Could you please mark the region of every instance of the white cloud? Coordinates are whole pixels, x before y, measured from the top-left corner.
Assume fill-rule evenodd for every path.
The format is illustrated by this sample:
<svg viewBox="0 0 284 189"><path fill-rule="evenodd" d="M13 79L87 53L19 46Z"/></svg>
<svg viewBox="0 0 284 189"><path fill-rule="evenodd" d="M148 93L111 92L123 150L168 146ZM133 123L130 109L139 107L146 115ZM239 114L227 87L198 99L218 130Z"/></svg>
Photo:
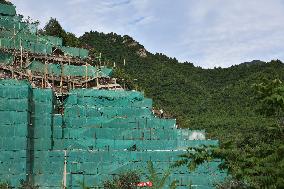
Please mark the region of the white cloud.
<svg viewBox="0 0 284 189"><path fill-rule="evenodd" d="M179 0L174 2L170 0L107 0L103 1L95 0L51 0L47 1L39 0L12 0L16 5L20 13L30 16L41 21L43 26L51 16L57 18L65 29L78 35L82 35L85 31L96 30L103 32L115 32L123 35L126 34L132 36L152 52L160 52L176 58L182 61L190 61L202 67L211 67L218 66L227 67L231 65L255 59L259 59L267 61L278 58L284 60L284 55L280 52L284 50L284 4L282 0L237 0Z"/></svg>

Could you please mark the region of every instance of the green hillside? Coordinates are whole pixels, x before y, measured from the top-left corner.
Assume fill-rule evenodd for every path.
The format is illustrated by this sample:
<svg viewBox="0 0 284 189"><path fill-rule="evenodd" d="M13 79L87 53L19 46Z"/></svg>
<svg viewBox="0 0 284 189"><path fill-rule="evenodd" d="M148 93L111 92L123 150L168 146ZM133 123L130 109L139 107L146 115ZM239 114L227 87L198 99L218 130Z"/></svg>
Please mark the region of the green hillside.
<svg viewBox="0 0 284 189"><path fill-rule="evenodd" d="M170 58L162 54L153 54L149 52L140 44L128 36L121 36L114 33L106 34L92 31L85 34L79 38L80 45L88 48L97 56L102 53L103 64L116 65L115 74L121 84L126 86L130 89L137 88L145 92L146 96L154 99L156 109L162 108L170 115L178 119L179 126L195 129L206 129L211 139L219 139L221 142L221 151L226 162L226 166L234 178L244 183L252 188L284 188L284 149L283 144L284 136L282 123L278 123L281 116L269 116L261 114L258 110L260 106L261 102L255 98L256 94L255 90L251 85L261 83L265 78L269 80L277 79L284 80L284 66L282 62L278 60L274 60L270 62L254 61L226 68L203 69L188 62L180 63L174 58ZM126 63L124 66L124 58Z"/></svg>

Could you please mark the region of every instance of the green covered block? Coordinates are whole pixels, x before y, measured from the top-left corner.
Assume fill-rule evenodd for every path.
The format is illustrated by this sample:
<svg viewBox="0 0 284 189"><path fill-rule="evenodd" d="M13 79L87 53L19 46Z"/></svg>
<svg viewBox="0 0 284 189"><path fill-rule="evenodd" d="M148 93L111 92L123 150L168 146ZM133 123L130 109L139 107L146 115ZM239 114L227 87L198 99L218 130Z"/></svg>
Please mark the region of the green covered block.
<svg viewBox="0 0 284 189"><path fill-rule="evenodd" d="M79 57L80 55L80 49L79 48L69 47L63 46L59 48L64 52L64 54L75 57Z"/></svg>
<svg viewBox="0 0 284 189"><path fill-rule="evenodd" d="M69 93L69 96L65 99L64 104L65 109L66 107L73 106L78 104L78 101L77 94L71 93Z"/></svg>
<svg viewBox="0 0 284 189"><path fill-rule="evenodd" d="M51 188L58 189L62 188L62 174L38 174L34 176L34 182L41 188Z"/></svg>
<svg viewBox="0 0 284 189"><path fill-rule="evenodd" d="M52 103L53 102L55 97L54 96L54 91L53 93L52 89L33 89L33 101L38 102L49 102L51 105Z"/></svg>
<svg viewBox="0 0 284 189"><path fill-rule="evenodd" d="M31 117L32 121L33 128L34 127L36 127L41 128L46 127L50 128L52 125L52 115L48 114L46 114L43 116L40 115L34 116Z"/></svg>
<svg viewBox="0 0 284 189"><path fill-rule="evenodd" d="M30 114L28 112L24 112L8 111L0 111L1 125L9 125L20 124L24 124L28 125L30 121Z"/></svg>
<svg viewBox="0 0 284 189"><path fill-rule="evenodd" d="M3 15L15 16L16 14L16 7L12 5L2 4L0 4L0 14Z"/></svg>
<svg viewBox="0 0 284 189"><path fill-rule="evenodd" d="M52 135L51 127L37 127L37 126L33 128L33 138L46 138L50 139Z"/></svg>
<svg viewBox="0 0 284 189"><path fill-rule="evenodd" d="M43 151L50 150L51 148L51 138L40 138L38 139L33 139L34 141L34 150L37 151Z"/></svg>
<svg viewBox="0 0 284 189"><path fill-rule="evenodd" d="M27 148L27 138L25 137L2 137L1 140L1 145L0 149L3 150L11 151L20 150L26 150Z"/></svg>
<svg viewBox="0 0 284 189"><path fill-rule="evenodd" d="M53 138L58 139L64 138L63 137L63 128L53 128L53 135L52 133Z"/></svg>
<svg viewBox="0 0 284 189"><path fill-rule="evenodd" d="M25 111L29 112L31 111L31 107L29 99L14 99L0 98L0 111L21 111L25 112Z"/></svg>
<svg viewBox="0 0 284 189"><path fill-rule="evenodd" d="M39 36L47 42L55 46L62 46L63 41L62 38L58 37L50 36Z"/></svg>
<svg viewBox="0 0 284 189"><path fill-rule="evenodd" d="M36 43L34 44L35 46L34 53L41 54L52 54L52 45L46 44Z"/></svg>
<svg viewBox="0 0 284 189"><path fill-rule="evenodd" d="M83 59L87 58L89 54L89 51L86 49L84 49L80 48L79 51L79 57Z"/></svg>
<svg viewBox="0 0 284 189"><path fill-rule="evenodd" d="M109 68L105 67L101 67L100 70L101 70L100 75L102 77L111 77L113 73L113 70Z"/></svg>
<svg viewBox="0 0 284 189"><path fill-rule="evenodd" d="M22 180L26 180L26 173L23 173L19 174L10 174L0 175L0 179L4 181L7 181L11 186L15 188L19 186L20 186L20 181Z"/></svg>
<svg viewBox="0 0 284 189"><path fill-rule="evenodd" d="M14 56L12 54L8 53L4 53L0 52L0 64L9 65L13 64L14 62Z"/></svg>
<svg viewBox="0 0 284 189"><path fill-rule="evenodd" d="M3 137L7 137L9 136L14 137L27 137L28 135L28 125L22 124L14 124L16 125L0 126L0 130L1 130L5 133L6 133L6 136ZM5 127L6 131L7 132L3 131L3 130Z"/></svg>
<svg viewBox="0 0 284 189"><path fill-rule="evenodd" d="M1 123L0 128L0 137L13 137L15 133L15 129L13 125L2 125Z"/></svg>
<svg viewBox="0 0 284 189"><path fill-rule="evenodd" d="M22 98L29 99L31 96L31 87L27 81L8 80L1 80L0 78L0 98L13 99L24 99Z"/></svg>
<svg viewBox="0 0 284 189"><path fill-rule="evenodd" d="M52 112L53 114L54 108L53 103L51 102L40 102L34 101L32 106L34 114L34 115L38 116L36 115L41 115L45 117L49 116L50 115L51 117ZM45 115L45 114L49 114L49 115Z"/></svg>
<svg viewBox="0 0 284 189"><path fill-rule="evenodd" d="M1 98L14 99L25 99L30 98L31 92L30 94L29 88L19 87L18 86L12 87L6 87L0 86L0 96Z"/></svg>
<svg viewBox="0 0 284 189"><path fill-rule="evenodd" d="M69 106L64 109L64 117L85 117L85 119L91 118L93 117L97 117L101 116L101 113L99 109L95 107L79 106Z"/></svg>
<svg viewBox="0 0 284 189"><path fill-rule="evenodd" d="M61 128L63 123L63 118L61 114L54 114L53 117L53 127L56 128Z"/></svg>

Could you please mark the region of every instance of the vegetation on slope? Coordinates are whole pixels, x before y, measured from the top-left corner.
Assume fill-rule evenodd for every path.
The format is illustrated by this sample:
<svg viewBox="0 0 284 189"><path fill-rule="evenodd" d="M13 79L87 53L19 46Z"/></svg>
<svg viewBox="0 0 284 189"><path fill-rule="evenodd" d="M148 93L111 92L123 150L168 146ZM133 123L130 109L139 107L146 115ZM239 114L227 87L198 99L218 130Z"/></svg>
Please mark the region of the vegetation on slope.
<svg viewBox="0 0 284 189"><path fill-rule="evenodd" d="M270 80L277 79L284 80L284 66L282 62L278 60L274 60L270 62L255 61L234 66L224 69L220 68L208 69L203 69L188 62L180 63L174 58L170 58L162 54L158 53L154 54L147 52L143 46L128 36L121 36L114 33L106 34L92 31L86 33L79 38L80 43L85 45L94 53L101 53L107 65L111 65L116 62L115 75L119 78L122 85L125 83L130 88L138 85L140 90L143 90L147 96L153 99L157 108L162 108L178 119L179 126L194 129L206 129L209 138L220 140L223 157L225 159L230 172L235 179L242 180L249 184L251 188L260 188L264 186L271 188L284 188L284 183L283 134L278 129L281 124L278 120L283 114L262 114L258 110L263 102L255 92L253 85L262 83L265 79ZM47 25L44 31L48 31L49 26ZM124 59L127 61L124 66Z"/></svg>

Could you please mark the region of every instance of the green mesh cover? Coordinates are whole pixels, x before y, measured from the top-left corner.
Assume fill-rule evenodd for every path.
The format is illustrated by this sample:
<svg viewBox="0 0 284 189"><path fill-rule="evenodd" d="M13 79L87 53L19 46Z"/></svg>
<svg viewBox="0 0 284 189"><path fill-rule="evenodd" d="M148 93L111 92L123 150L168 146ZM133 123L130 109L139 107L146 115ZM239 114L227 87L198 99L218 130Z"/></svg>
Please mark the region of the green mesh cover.
<svg viewBox="0 0 284 189"><path fill-rule="evenodd" d="M6 174L0 174L0 179L9 181L15 187L19 185L18 179L24 179L29 175L40 188L61 188L63 176L65 157L67 161L67 186L71 188L80 188L79 182L83 182L89 186L102 186L102 182L121 172L129 170L137 170L142 176L142 181L147 181L147 161L151 160L160 177L175 161L179 160L179 155L183 154L188 147L209 146L218 146L218 140L205 140L205 131L180 129L176 129L176 119L161 119L154 116L151 111L152 100L144 98L143 94L135 91L114 91L83 89L73 90L64 103L64 114L54 114L54 106L57 102L51 89L31 89L27 82L20 82L12 80L0 80L0 115L1 119L0 128L0 162L1 160L0 171ZM173 170L171 176L167 179L165 189L174 180L179 180L178 188L214 188L214 184L218 183L227 177L227 173L219 170L220 160L216 159L211 162L202 164L193 172L189 172L187 167L180 167ZM63 156L66 149L67 157ZM18 91L23 91L20 95Z"/></svg>
<svg viewBox="0 0 284 189"><path fill-rule="evenodd" d="M10 65L13 64L14 60L14 56L12 54L8 53L4 53L0 52L0 64Z"/></svg>
<svg viewBox="0 0 284 189"><path fill-rule="evenodd" d="M27 51L38 54L51 54L52 52L52 46L48 44L38 43L31 42L22 40L21 42L19 38L15 39L17 40L5 38L1 38L0 41L0 46L1 48L12 49L20 49L20 47L21 43L23 48L26 52Z"/></svg>
<svg viewBox="0 0 284 189"><path fill-rule="evenodd" d="M94 77L99 76L97 77L107 76L105 75L107 74L100 71L96 69L98 68L91 66L82 66L66 65L62 66L59 64L45 64L39 61L32 61L32 62L28 68L29 69L34 72L45 73L56 76L60 76L62 72L64 76L83 77L85 77L87 72L87 76L90 77Z"/></svg>
<svg viewBox="0 0 284 189"><path fill-rule="evenodd" d="M8 15L13 16L17 13L16 12L15 6L12 5L0 4L0 14L4 15Z"/></svg>
<svg viewBox="0 0 284 189"><path fill-rule="evenodd" d="M89 54L89 51L88 50L79 48L71 47L69 47L63 46L59 48L67 55L75 57L83 58L87 58Z"/></svg>
<svg viewBox="0 0 284 189"><path fill-rule="evenodd" d="M51 44L55 46L62 46L63 41L62 38L58 37L50 36L39 36L43 39L47 41L46 42Z"/></svg>

